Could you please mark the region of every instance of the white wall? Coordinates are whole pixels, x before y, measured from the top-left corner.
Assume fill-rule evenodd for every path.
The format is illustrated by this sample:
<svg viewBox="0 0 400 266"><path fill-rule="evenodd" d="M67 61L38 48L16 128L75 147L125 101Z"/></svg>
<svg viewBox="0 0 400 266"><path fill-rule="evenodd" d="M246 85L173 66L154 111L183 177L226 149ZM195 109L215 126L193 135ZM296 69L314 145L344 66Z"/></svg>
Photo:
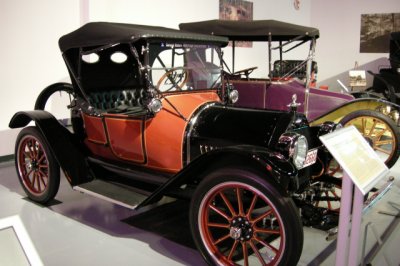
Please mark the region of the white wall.
<svg viewBox="0 0 400 266"><path fill-rule="evenodd" d="M384 13L400 13L400 0L385 0L381 1L371 0L339 0L331 1L311 0L311 25L320 29L320 36L317 42L316 57L319 68L318 80L320 85L325 84L330 85L330 89L335 90L338 86L335 79L339 79L348 81L348 70L353 69L356 61L359 63L360 69L371 70L376 72L379 65L387 62L385 58L389 58L387 53L359 53L361 14Z"/></svg>
<svg viewBox="0 0 400 266"><path fill-rule="evenodd" d="M0 47L0 78L1 82L0 89L1 94L0 101L0 156L13 153L14 139L8 129L9 120L15 112L22 110L29 110L33 109L34 102L40 90L52 83L62 80L66 77L66 69L58 48L58 39L61 35L74 29L79 25L79 0L67 1L41 0L30 1L22 0L0 0L0 34L1 38Z"/></svg>
<svg viewBox="0 0 400 266"><path fill-rule="evenodd" d="M0 0L0 35L3 39L0 43L0 56L1 60L0 69L1 90L0 105L0 156L7 155L13 153L15 138L18 130L8 130L8 123L13 114L18 111L32 109L37 96L43 88L53 83L61 81L68 81L68 75L58 47L58 41L59 37L79 27L82 17L80 8L88 7L87 18L91 21L109 21L162 26L174 28L178 28L179 23L218 18L219 0L205 0L201 1L193 0L154 0L150 1L136 0L68 0L63 1L45 0L28 1L24 0ZM305 1L299 11L294 10L292 0L253 0L254 19L274 19L306 25L310 24L310 17L311 9L309 1ZM266 65L267 59L265 46L255 45L253 49L239 48L236 69L258 65L260 73L266 73ZM55 103L49 107L51 111L59 111L62 105ZM231 52L227 50L226 55L229 62ZM64 110L67 117L68 112Z"/></svg>
<svg viewBox="0 0 400 266"><path fill-rule="evenodd" d="M0 33L2 37L0 44L0 78L1 82L0 113L0 156L13 153L15 131L8 130L8 122L14 113L21 110L31 110L37 96L44 87L58 81L68 81L68 75L58 47L59 37L79 27L81 17L80 8L87 6L89 11L87 15L89 21L109 21L162 26L174 28L178 28L179 23L218 18L219 0L169 0L157 0L145 1L139 0L68 0L63 1L45 0L28 1L24 0L0 0ZM302 25L320 28L321 36L317 44L316 58L319 65L319 84L332 83L331 89L336 85L333 80L353 67L356 60L360 65L369 64L375 67L376 61L388 54L359 54L360 22L360 15L366 13L400 12L400 0L377 0L337 0L333 1L311 0L301 0L301 10L294 9L292 0L253 0L254 19L274 19ZM267 61L266 44L254 43L253 49L237 47L236 70L253 66L259 66L257 76L265 76L267 72ZM231 50L227 47L225 54L227 63L231 61ZM299 51L299 58L305 58L304 51Z"/></svg>

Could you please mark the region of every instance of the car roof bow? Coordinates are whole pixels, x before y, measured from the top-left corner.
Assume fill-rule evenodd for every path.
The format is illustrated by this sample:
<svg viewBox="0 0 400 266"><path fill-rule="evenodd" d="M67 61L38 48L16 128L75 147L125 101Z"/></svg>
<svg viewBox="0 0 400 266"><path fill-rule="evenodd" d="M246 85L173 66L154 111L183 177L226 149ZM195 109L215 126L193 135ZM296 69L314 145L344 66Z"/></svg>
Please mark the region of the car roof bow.
<svg viewBox="0 0 400 266"><path fill-rule="evenodd" d="M209 20L207 21L203 21L179 24L180 29L204 34L208 34L220 36L225 36L229 38L229 40L240 41L268 41L270 33L273 41L288 41L295 38L298 40L305 40L319 37L319 30L316 28L303 26L284 22L275 20L262 20L244 21L222 20ZM297 38L302 35L304 37Z"/></svg>
<svg viewBox="0 0 400 266"><path fill-rule="evenodd" d="M112 45L118 43L128 43L133 42L139 39L156 39L176 41L188 41L212 43L222 46L226 46L228 41L226 38L182 31L163 27L130 24L106 22L92 22L86 24L74 31L61 37L59 40L59 46L62 52L72 48L80 48L97 46Z"/></svg>

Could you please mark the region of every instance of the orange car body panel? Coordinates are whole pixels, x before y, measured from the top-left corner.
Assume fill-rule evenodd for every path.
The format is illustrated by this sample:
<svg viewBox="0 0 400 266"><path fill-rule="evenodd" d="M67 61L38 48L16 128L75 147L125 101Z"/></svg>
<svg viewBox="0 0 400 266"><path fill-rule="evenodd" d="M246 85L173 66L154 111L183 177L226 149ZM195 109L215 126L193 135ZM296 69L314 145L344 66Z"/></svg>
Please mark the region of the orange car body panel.
<svg viewBox="0 0 400 266"><path fill-rule="evenodd" d="M185 130L189 121L193 114L201 105L211 102L220 102L220 98L216 92L211 90L197 92L168 94L162 99L163 109L152 118L146 119L135 119L123 114L114 115L106 114L102 118L83 114L86 131L88 136L87 141L93 142L88 147L93 153L101 157L111 159L118 158L133 163L141 164L153 169L173 173L175 173L182 169L183 158L182 158ZM185 121L176 110L177 110L187 119ZM95 146L102 145L102 148Z"/></svg>
<svg viewBox="0 0 400 266"><path fill-rule="evenodd" d="M126 160L141 163L145 163L145 154L143 142L143 120L126 119L120 118L105 117L105 123L109 139L110 148L117 157Z"/></svg>
<svg viewBox="0 0 400 266"><path fill-rule="evenodd" d="M102 117L92 116L85 114L83 114L83 119L87 136L88 136L88 140L92 142L105 145L106 143L107 145L107 139L104 126L103 123L103 119Z"/></svg>
<svg viewBox="0 0 400 266"><path fill-rule="evenodd" d="M147 120L145 126L145 137L147 157L147 163L148 167L154 168L170 172L177 172L183 167L182 162L182 158L184 135L188 121L185 121L164 98L163 100L163 109L152 119ZM196 109L205 103L210 102L220 101L219 97L215 91L207 91L209 92L204 92L185 94L186 93L165 96L185 118L190 119Z"/></svg>

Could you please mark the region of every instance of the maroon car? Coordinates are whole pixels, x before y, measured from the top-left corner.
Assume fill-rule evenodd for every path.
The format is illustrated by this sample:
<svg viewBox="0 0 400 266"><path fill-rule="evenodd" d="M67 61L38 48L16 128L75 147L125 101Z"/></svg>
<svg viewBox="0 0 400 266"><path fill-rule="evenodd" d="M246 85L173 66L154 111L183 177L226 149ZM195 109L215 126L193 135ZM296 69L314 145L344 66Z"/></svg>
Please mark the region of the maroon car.
<svg viewBox="0 0 400 266"><path fill-rule="evenodd" d="M233 52L231 70L227 75L228 80L239 92L240 97L236 105L242 107L246 107L262 109L285 110L293 95L296 94L299 104L299 111L304 113L312 125L317 125L327 121L341 122L344 126L355 125L367 140L379 154L389 167L393 166L400 154L400 137L397 125L399 114L399 106L385 100L374 98L363 98L355 99L352 95L315 88L315 76L318 70L317 63L313 60L316 42L319 35L319 29L272 20L238 21L211 20L207 21L180 24L180 29L195 32L229 37ZM241 70L235 72L235 44L240 41L267 42L268 48L268 78L256 78L249 75L258 67L253 67ZM287 60L283 58L283 54L309 43L309 51L305 60ZM273 63L272 56L277 56ZM276 50L278 54L272 54Z"/></svg>

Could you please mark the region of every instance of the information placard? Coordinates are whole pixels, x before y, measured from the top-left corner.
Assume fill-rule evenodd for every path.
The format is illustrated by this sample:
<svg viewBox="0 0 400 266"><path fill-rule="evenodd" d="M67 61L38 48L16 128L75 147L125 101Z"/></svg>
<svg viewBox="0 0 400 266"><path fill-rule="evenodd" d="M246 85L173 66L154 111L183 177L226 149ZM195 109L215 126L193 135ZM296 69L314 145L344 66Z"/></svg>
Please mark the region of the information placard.
<svg viewBox="0 0 400 266"><path fill-rule="evenodd" d="M378 155L354 126L348 126L350 127L345 127L333 132L320 137L322 142L344 170L364 195L371 190L376 183L388 174L389 170L382 160L380 159Z"/></svg>

